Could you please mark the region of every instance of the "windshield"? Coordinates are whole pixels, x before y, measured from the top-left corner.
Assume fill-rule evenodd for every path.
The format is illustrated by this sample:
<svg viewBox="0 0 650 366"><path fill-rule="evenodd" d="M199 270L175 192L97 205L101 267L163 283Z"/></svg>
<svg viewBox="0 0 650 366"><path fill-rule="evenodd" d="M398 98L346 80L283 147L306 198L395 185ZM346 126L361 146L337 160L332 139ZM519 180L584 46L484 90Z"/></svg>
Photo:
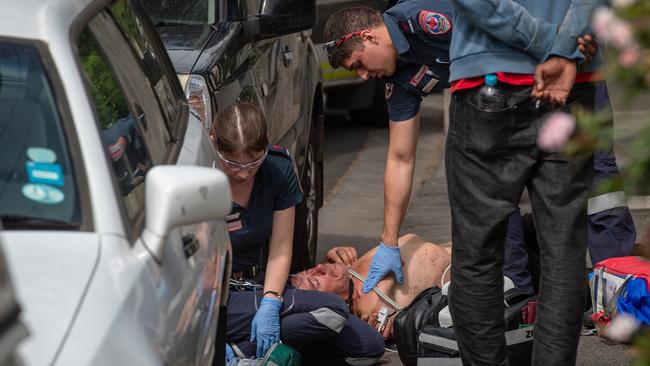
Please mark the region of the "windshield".
<svg viewBox="0 0 650 366"><path fill-rule="evenodd" d="M156 26L193 25L207 25L214 24L218 18L218 0L144 0L142 3L147 13L151 18Z"/></svg>
<svg viewBox="0 0 650 366"><path fill-rule="evenodd" d="M43 66L38 50L30 45L0 41L0 219L6 229L19 228L57 228L78 226L80 219L79 205L75 180L61 119L47 73Z"/></svg>

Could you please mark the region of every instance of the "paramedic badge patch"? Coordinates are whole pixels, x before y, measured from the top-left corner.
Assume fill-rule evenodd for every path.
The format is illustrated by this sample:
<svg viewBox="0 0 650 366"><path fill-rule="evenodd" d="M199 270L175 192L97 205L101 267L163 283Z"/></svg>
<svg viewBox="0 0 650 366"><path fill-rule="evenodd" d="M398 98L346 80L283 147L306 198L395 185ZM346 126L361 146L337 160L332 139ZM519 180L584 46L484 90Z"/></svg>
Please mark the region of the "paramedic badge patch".
<svg viewBox="0 0 650 366"><path fill-rule="evenodd" d="M418 20L419 24L423 31L430 34L435 35L443 35L449 32L452 26L451 23L447 17L441 13L425 10L421 10L418 16Z"/></svg>
<svg viewBox="0 0 650 366"><path fill-rule="evenodd" d="M386 82L385 85L385 99L387 100L391 98L393 91L393 83L389 82Z"/></svg>

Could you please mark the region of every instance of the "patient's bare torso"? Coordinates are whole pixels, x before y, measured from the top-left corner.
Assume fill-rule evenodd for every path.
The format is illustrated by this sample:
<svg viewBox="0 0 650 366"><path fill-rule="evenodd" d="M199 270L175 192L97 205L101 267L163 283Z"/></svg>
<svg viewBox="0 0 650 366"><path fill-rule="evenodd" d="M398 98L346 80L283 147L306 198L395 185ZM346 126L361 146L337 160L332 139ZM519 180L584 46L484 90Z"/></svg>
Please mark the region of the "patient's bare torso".
<svg viewBox="0 0 650 366"><path fill-rule="evenodd" d="M450 264L451 257L450 252L452 247L425 242L416 235L406 235L400 238L399 244L402 260L404 279L402 284L397 284L392 274L385 278L379 283L377 287L403 307L407 306L423 290L433 286L441 287L441 281L443 273ZM356 295L352 303L351 310L354 314L367 321L372 320L383 306L393 310L393 307L382 300L373 291L363 295L361 281L353 278ZM376 247L357 260L350 268L366 277L373 256L376 251Z"/></svg>

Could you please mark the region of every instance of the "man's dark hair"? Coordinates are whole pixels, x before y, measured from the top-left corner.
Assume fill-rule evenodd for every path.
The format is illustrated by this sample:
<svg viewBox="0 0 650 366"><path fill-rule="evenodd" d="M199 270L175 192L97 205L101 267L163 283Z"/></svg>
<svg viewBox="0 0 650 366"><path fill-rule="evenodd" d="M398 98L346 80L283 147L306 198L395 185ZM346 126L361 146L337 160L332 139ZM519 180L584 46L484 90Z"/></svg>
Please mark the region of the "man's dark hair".
<svg viewBox="0 0 650 366"><path fill-rule="evenodd" d="M357 6L339 10L329 17L324 28L324 42L335 41L348 34L367 29L371 29L384 24L383 18L380 11L364 6ZM335 68L340 66L343 60L349 57L354 50L363 50L363 45L361 38L354 37L344 43L333 52L329 57L330 64Z"/></svg>

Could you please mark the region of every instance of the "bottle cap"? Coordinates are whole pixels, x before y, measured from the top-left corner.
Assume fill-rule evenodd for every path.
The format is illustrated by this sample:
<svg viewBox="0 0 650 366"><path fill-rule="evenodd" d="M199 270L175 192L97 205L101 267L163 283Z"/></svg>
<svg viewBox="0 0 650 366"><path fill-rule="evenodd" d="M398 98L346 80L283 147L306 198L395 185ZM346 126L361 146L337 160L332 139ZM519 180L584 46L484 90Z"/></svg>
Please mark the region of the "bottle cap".
<svg viewBox="0 0 650 366"><path fill-rule="evenodd" d="M489 85L490 86L495 86L497 83L497 75L495 74L487 74L489 75L485 75L485 84Z"/></svg>

